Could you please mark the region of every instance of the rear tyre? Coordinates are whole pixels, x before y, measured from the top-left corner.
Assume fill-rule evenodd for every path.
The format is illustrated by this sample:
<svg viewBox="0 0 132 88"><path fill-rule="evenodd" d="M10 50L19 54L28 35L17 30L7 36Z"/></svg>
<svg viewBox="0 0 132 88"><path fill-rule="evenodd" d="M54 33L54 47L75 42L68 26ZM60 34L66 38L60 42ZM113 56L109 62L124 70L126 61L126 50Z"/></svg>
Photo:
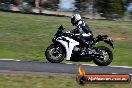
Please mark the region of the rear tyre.
<svg viewBox="0 0 132 88"><path fill-rule="evenodd" d="M103 46L97 47L97 49L101 51L102 51L103 55L103 57L102 58L98 57L99 58L95 57L93 60L96 65L103 66L107 66L112 62L113 58L113 54L111 50L107 47Z"/></svg>
<svg viewBox="0 0 132 88"><path fill-rule="evenodd" d="M63 61L65 57L65 53L63 47L59 45L56 45L52 44L46 49L45 54L46 58L49 62L54 63L59 63Z"/></svg>

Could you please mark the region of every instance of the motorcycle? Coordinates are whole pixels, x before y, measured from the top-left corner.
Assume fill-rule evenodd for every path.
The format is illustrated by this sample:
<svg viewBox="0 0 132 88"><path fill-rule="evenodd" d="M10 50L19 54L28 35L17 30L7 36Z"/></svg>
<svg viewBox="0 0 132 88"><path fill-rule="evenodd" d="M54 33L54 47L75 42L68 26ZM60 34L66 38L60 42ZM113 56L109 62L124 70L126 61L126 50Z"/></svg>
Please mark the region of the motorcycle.
<svg viewBox="0 0 132 88"><path fill-rule="evenodd" d="M90 43L91 47L88 48L83 45L74 39L74 38L78 36L76 36L72 33L63 32L63 31L65 28L61 25L58 29L57 33L54 36L52 40L53 44L52 44L46 49L45 54L47 60L52 63L59 63L63 61L65 58L68 61L93 61L96 65L101 66L106 66L110 64L112 62L113 58L113 54L112 52L108 47L104 46L95 46L98 42L102 41L108 44L114 49L113 42L112 40L108 39L108 35L99 35L95 38L92 39L92 43Z"/></svg>

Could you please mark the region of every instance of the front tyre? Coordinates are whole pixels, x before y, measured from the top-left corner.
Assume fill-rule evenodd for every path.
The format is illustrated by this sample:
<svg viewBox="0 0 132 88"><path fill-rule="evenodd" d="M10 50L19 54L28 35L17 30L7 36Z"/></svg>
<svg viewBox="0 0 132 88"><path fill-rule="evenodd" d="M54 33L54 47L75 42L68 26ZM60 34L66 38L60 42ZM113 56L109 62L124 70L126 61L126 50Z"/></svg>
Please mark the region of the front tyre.
<svg viewBox="0 0 132 88"><path fill-rule="evenodd" d="M95 57L93 60L96 65L103 66L107 66L112 62L113 58L113 54L111 50L107 47L103 46L100 46L96 48L100 51L98 52L102 54L98 57Z"/></svg>
<svg viewBox="0 0 132 88"><path fill-rule="evenodd" d="M63 61L65 57L65 53L62 46L52 44L46 49L45 54L46 58L49 62L54 63L59 63Z"/></svg>

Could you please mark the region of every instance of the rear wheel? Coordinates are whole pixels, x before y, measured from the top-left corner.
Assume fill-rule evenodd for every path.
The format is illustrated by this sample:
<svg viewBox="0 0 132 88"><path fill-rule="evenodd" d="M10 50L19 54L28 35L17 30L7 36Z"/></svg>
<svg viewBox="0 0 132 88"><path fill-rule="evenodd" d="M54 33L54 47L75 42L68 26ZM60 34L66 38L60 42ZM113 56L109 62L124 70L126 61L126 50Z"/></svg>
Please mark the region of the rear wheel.
<svg viewBox="0 0 132 88"><path fill-rule="evenodd" d="M59 63L63 61L65 57L65 53L62 46L52 44L46 49L45 54L46 58L49 62L54 63Z"/></svg>
<svg viewBox="0 0 132 88"><path fill-rule="evenodd" d="M101 53L101 56L97 57L96 56L93 60L96 65L103 66L107 66L112 62L113 58L113 54L111 50L107 47L103 46L98 47L96 48L100 51L98 52Z"/></svg>

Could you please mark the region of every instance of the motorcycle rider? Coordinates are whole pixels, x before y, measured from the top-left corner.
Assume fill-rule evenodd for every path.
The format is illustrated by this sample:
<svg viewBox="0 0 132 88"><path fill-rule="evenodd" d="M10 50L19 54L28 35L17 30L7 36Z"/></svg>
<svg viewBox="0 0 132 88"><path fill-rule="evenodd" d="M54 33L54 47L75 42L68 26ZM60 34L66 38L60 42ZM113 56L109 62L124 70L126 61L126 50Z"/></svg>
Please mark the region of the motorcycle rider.
<svg viewBox="0 0 132 88"><path fill-rule="evenodd" d="M93 38L93 34L89 27L88 26L84 21L80 15L81 14L73 14L71 18L71 22L74 27L72 31L70 32L73 33L76 37L76 39L75 40L79 42L79 43L84 45L85 46L89 48L91 44Z"/></svg>

